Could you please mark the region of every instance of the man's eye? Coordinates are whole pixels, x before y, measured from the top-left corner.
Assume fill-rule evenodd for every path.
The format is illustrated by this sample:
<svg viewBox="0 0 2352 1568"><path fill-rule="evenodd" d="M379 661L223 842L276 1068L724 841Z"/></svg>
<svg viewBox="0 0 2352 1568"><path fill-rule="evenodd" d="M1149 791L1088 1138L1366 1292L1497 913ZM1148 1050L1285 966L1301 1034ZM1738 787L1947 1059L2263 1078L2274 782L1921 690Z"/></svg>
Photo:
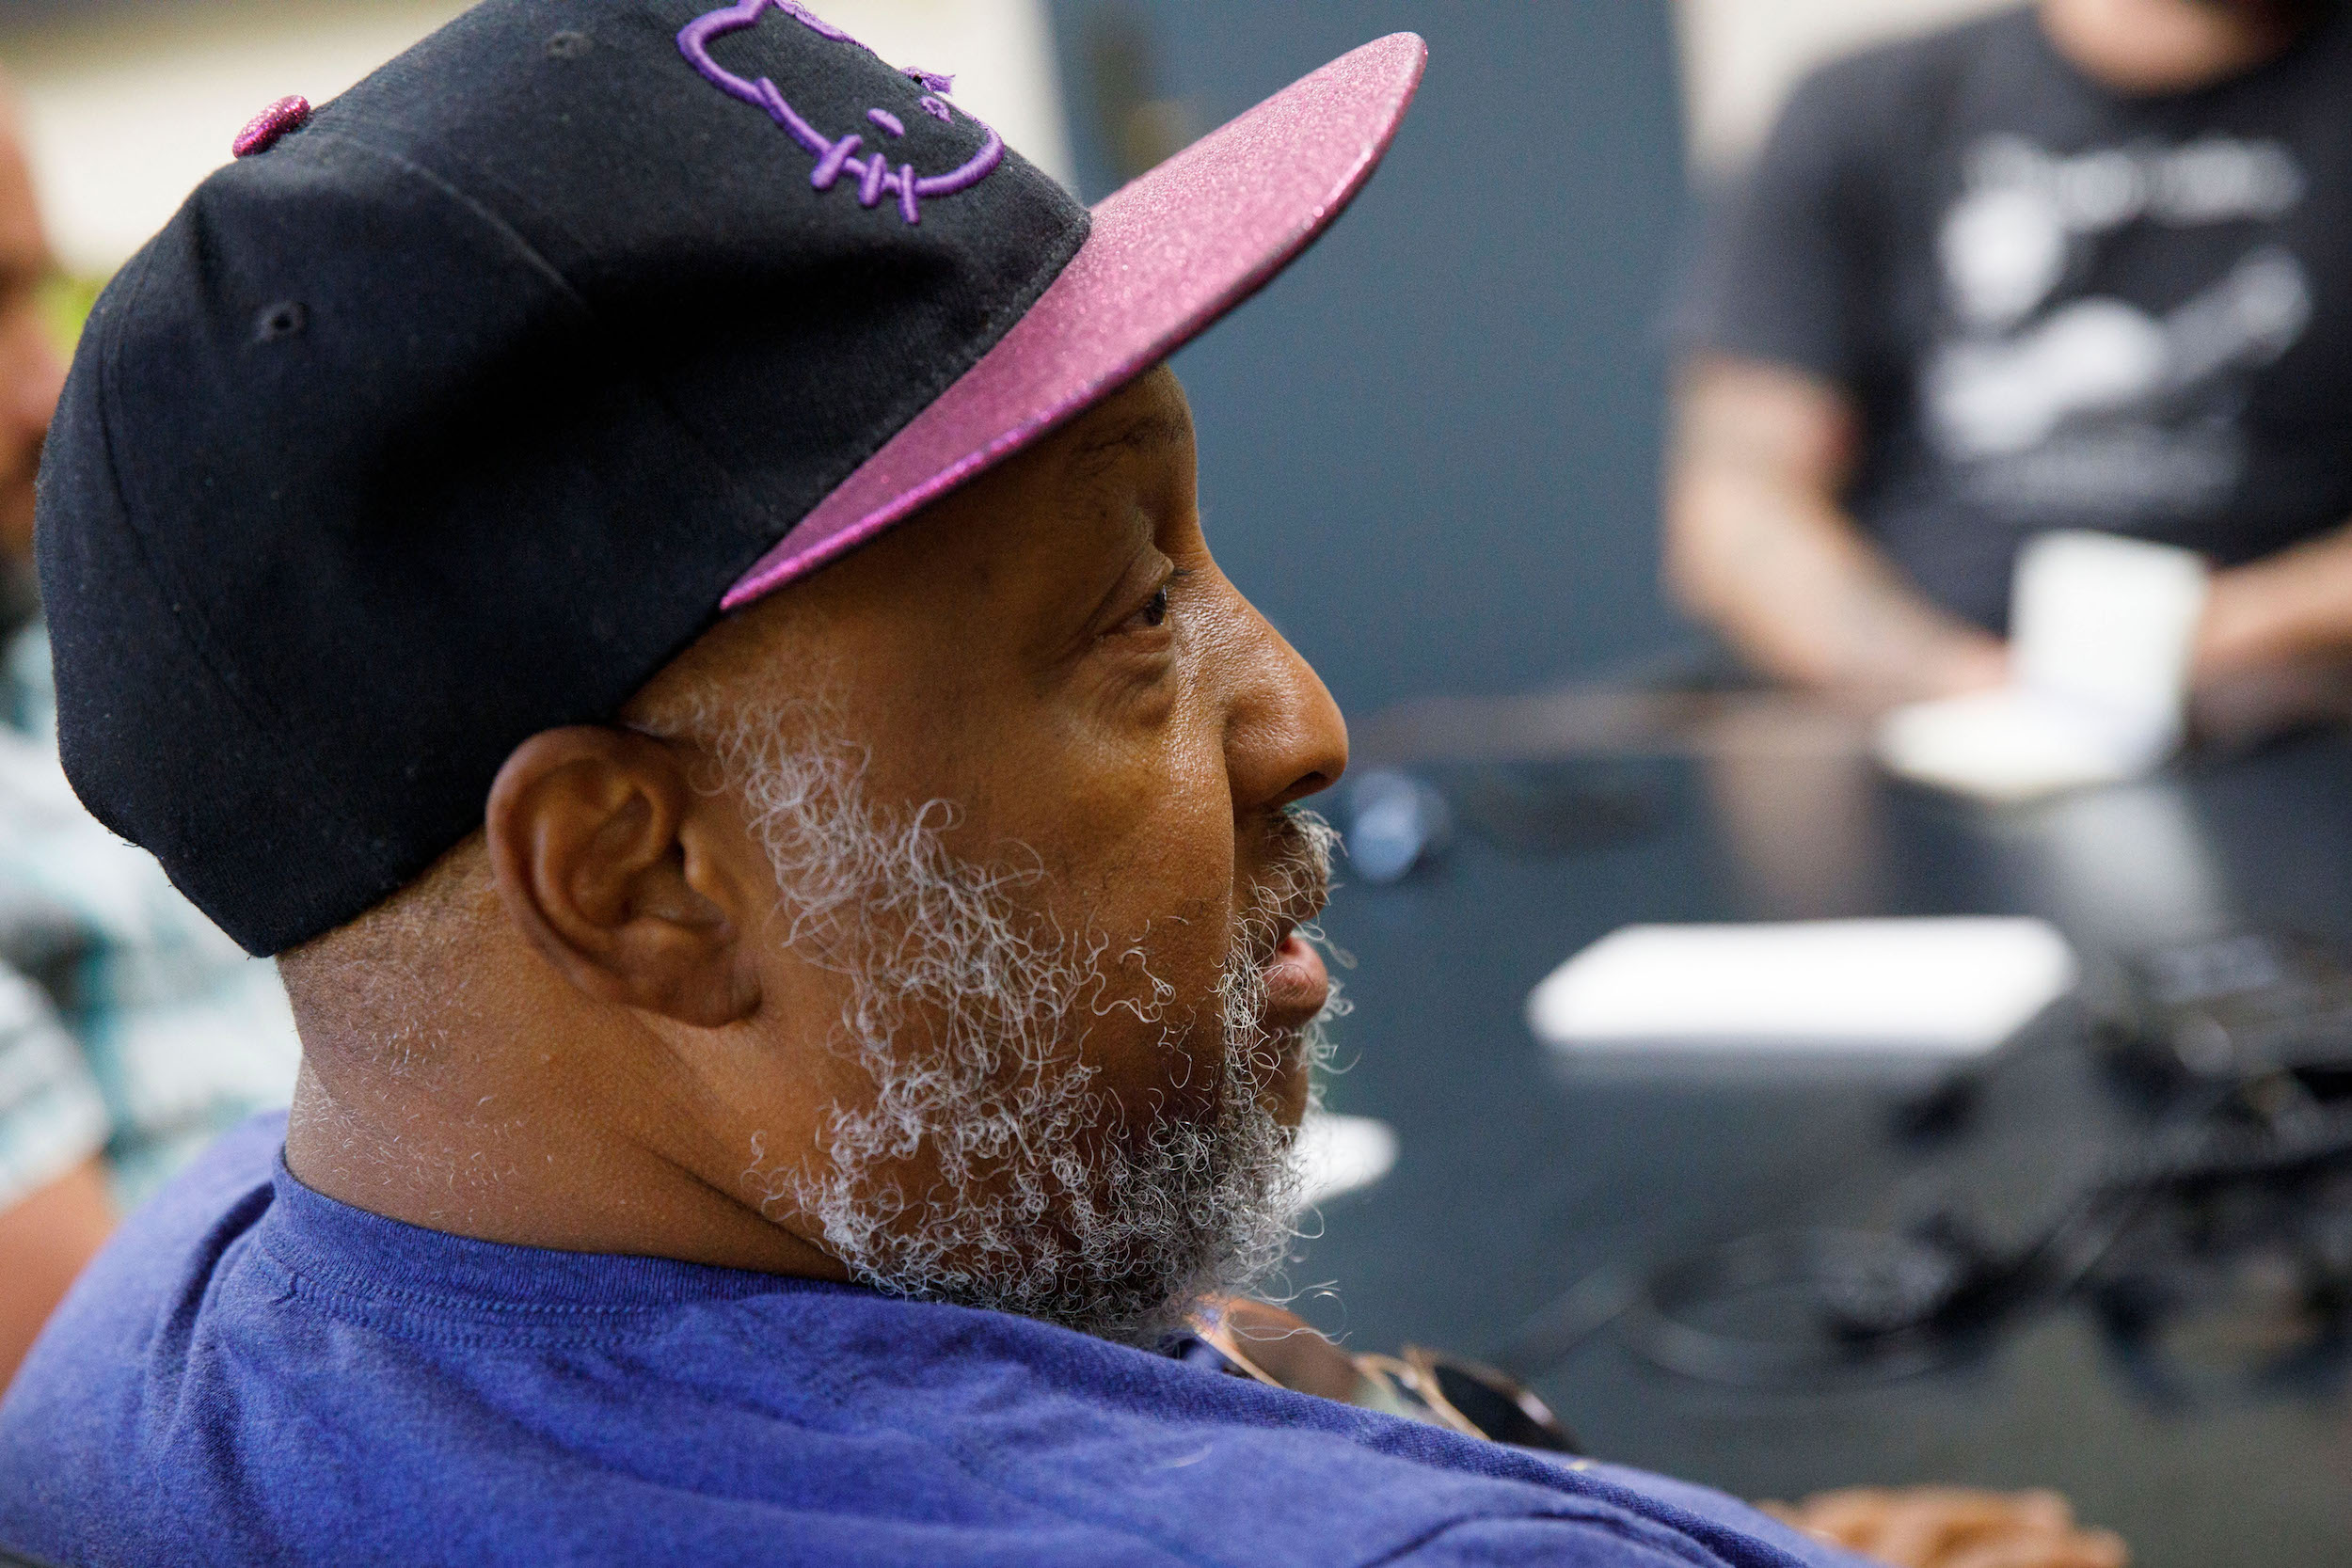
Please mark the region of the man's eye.
<svg viewBox="0 0 2352 1568"><path fill-rule="evenodd" d="M1143 626L1150 628L1156 628L1164 625L1169 612L1170 595L1168 586L1161 586L1137 612L1137 617Z"/></svg>

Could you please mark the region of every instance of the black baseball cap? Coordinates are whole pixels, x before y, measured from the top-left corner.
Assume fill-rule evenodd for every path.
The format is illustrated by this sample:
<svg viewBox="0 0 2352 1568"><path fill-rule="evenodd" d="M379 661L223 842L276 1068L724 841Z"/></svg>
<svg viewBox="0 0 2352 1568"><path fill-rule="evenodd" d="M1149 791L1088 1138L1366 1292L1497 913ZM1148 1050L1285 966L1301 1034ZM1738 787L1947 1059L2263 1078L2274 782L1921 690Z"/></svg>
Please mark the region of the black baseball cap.
<svg viewBox="0 0 2352 1568"><path fill-rule="evenodd" d="M273 954L347 923L399 889L480 825L486 790L513 747L541 729L604 721L717 619L810 573L1113 392L1263 285L1339 214L1383 154L1422 73L1422 40L1397 34L1328 65L1089 212L954 102L948 78L890 65L791 0L488 0L314 113L297 100L273 107L98 301L68 382L41 472L37 549L58 678L60 752L75 790L103 822L154 853L178 887L251 953Z"/></svg>

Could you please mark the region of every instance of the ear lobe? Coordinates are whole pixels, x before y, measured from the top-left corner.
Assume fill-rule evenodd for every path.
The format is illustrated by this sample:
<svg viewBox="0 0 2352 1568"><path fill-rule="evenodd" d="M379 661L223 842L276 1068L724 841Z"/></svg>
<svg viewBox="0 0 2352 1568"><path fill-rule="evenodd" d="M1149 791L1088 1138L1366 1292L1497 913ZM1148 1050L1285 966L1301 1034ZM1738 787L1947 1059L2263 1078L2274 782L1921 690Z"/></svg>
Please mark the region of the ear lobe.
<svg viewBox="0 0 2352 1568"><path fill-rule="evenodd" d="M668 743L635 732L583 726L543 732L516 748L492 786L485 812L486 839L498 892L509 917L572 987L597 1002L656 1013L696 1027L716 1028L751 1017L760 1004L756 972L740 938L747 908L723 855L709 852L698 818L710 808L691 785L687 761Z"/></svg>

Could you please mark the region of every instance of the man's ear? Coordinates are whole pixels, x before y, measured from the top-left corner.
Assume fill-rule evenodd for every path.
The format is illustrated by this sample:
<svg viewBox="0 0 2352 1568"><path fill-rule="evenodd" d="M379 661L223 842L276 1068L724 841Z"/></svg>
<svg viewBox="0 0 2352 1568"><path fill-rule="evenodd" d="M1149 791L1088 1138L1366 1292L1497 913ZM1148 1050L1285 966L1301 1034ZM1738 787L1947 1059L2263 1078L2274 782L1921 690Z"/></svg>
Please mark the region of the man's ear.
<svg viewBox="0 0 2352 1568"><path fill-rule="evenodd" d="M756 970L741 936L752 912L708 815L711 802L692 789L686 758L665 741L633 732L585 726L546 731L521 743L503 765L490 791L485 816L486 838L498 892L509 917L574 988L595 1000L655 1013L698 1027L717 1028L752 1016L761 1000Z"/></svg>

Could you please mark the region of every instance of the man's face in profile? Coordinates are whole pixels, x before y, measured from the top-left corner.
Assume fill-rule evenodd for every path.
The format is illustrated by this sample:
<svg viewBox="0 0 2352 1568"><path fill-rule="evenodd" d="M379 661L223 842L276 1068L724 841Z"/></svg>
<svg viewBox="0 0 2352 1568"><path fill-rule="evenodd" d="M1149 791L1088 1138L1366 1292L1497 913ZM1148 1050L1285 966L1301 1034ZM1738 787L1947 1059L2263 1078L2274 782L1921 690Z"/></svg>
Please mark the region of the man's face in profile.
<svg viewBox="0 0 2352 1568"><path fill-rule="evenodd" d="M12 113L0 104L0 558L29 563L34 528L34 486L43 441L62 387L65 371L41 314L39 291L55 270Z"/></svg>
<svg viewBox="0 0 2352 1568"><path fill-rule="evenodd" d="M755 1076L721 1086L742 1173L770 1215L888 1289L1017 1311L1125 1338L1156 1334L1171 1307L1275 1261L1288 1235L1291 1135L1305 1107L1328 981L1302 931L1326 896L1329 832L1292 805L1344 768L1344 731L1320 682L1217 572L1199 529L1190 417L1175 379L1163 369L899 530L723 631L704 657L802 673L765 690L751 679L718 723L662 711L697 664L692 657L641 702L652 728L695 731L777 890L758 980L779 1061L820 1064L825 1093L803 1100Z"/></svg>

